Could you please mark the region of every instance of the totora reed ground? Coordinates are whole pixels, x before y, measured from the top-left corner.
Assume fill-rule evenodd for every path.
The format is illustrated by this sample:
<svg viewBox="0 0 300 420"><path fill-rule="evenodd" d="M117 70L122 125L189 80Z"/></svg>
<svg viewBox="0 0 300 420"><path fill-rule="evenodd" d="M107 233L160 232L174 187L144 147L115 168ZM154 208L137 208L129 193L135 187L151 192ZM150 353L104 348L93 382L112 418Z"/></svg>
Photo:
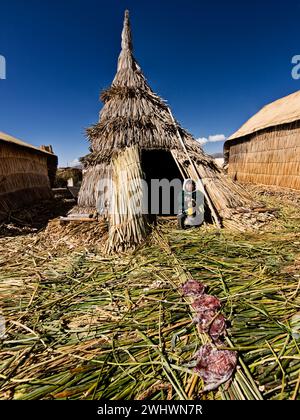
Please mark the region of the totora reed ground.
<svg viewBox="0 0 300 420"><path fill-rule="evenodd" d="M179 232L171 221L163 221L145 244L132 253L116 257L103 255L95 243L52 237L42 229L33 232L22 230L12 236L1 235L0 241L0 399L234 399L300 399L300 194L272 188L248 187L251 193L269 206L278 208L277 217L262 228L246 233L234 233L225 229L221 231L208 227ZM218 390L204 393L202 381L193 371L189 361L200 346L208 341L208 337L198 333L192 321L193 315L189 303L182 294L179 286L191 276L207 285L209 293L219 297L223 303L222 312L231 323L223 347L237 349L239 357L238 367L230 383L220 386Z"/></svg>

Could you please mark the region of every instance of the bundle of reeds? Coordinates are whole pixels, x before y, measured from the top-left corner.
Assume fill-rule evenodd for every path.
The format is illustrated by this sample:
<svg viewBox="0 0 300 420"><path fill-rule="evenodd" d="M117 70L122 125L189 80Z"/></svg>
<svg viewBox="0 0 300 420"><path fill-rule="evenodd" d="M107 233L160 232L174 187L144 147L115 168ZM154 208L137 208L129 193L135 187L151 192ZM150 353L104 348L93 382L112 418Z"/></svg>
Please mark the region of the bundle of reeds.
<svg viewBox="0 0 300 420"><path fill-rule="evenodd" d="M59 219L55 219L49 222L45 231L44 237L46 242L55 244L56 247L66 246L71 249L75 247L97 246L97 250L104 250L105 244L108 238L108 228L106 220L102 218L103 219L87 223L68 222L64 224Z"/></svg>
<svg viewBox="0 0 300 420"><path fill-rule="evenodd" d="M97 209L101 215L101 209L105 209L105 201L110 199L104 194L99 187L99 183L103 180L111 179L111 167L110 163L104 162L100 164L93 165L89 167L83 171L83 179L81 188L79 194L78 200L78 204L81 209L83 209L78 211L84 212L84 208L90 208L94 210Z"/></svg>
<svg viewBox="0 0 300 420"><path fill-rule="evenodd" d="M126 149L115 158L112 163L112 184L111 199L109 213L109 223L110 227L107 248L107 252L120 252L137 245L143 241L147 233L147 220L143 212L143 197L142 172L140 164L139 153L137 147L131 147Z"/></svg>

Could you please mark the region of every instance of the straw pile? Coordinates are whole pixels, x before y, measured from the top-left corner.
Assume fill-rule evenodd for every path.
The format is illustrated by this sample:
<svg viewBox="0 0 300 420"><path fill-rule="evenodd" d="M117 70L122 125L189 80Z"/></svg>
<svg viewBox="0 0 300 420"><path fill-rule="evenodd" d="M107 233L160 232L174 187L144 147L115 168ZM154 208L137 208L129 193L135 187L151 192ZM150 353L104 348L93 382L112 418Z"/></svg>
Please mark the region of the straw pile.
<svg viewBox="0 0 300 420"><path fill-rule="evenodd" d="M104 220L82 223L70 222L61 224L60 219L54 219L48 223L47 227L44 233L44 241L49 244L52 243L55 248L67 247L69 249L89 247L95 246L98 251L104 250L105 244L108 238L108 231L107 222Z"/></svg>
<svg viewBox="0 0 300 420"><path fill-rule="evenodd" d="M7 217L0 225L0 237L16 236L28 233L37 233L46 227L49 221L67 213L74 204L74 200L65 199L56 195L55 198L51 200L46 200L34 205L28 206L22 209L11 211Z"/></svg>
<svg viewBox="0 0 300 420"><path fill-rule="evenodd" d="M264 200L266 199L268 200L273 199L276 206L279 202L284 203L287 205L296 207L300 208L300 192L285 188L281 188L276 186L270 186L266 187L262 185L247 184L246 186L248 191L252 194L257 196Z"/></svg>

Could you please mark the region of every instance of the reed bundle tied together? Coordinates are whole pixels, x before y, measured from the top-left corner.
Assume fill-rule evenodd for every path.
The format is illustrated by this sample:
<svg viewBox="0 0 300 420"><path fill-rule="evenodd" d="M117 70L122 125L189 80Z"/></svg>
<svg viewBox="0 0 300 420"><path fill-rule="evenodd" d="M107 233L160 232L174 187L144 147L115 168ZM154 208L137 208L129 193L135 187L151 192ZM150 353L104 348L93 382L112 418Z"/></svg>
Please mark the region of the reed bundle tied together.
<svg viewBox="0 0 300 420"><path fill-rule="evenodd" d="M139 162L139 155L137 147L131 147L123 151L112 163L112 172L113 190L110 204L109 217L110 228L107 248L108 252L119 251L123 251L133 246L141 243L146 236L147 232L147 220L144 214L142 205L143 199L142 171Z"/></svg>

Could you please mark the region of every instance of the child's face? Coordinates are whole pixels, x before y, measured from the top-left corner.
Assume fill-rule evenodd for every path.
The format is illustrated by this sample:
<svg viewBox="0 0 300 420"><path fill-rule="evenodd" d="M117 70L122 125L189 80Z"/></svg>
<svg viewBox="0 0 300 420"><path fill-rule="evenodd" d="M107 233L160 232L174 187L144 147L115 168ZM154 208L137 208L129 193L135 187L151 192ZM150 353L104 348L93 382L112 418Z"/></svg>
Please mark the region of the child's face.
<svg viewBox="0 0 300 420"><path fill-rule="evenodd" d="M193 183L192 182L188 182L187 184L186 182L186 191L191 192L193 191Z"/></svg>

